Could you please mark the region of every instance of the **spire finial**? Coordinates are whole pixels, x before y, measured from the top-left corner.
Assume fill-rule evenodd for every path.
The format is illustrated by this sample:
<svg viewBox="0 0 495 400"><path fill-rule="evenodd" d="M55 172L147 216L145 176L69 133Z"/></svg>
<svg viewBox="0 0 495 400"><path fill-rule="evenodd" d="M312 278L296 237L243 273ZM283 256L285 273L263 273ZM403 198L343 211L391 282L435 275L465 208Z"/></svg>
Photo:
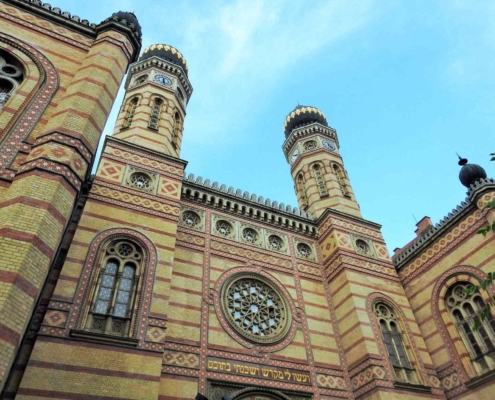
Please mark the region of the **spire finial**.
<svg viewBox="0 0 495 400"><path fill-rule="evenodd" d="M463 166L468 163L468 160L466 158L462 158L456 151L456 153L459 159L458 164L458 165Z"/></svg>

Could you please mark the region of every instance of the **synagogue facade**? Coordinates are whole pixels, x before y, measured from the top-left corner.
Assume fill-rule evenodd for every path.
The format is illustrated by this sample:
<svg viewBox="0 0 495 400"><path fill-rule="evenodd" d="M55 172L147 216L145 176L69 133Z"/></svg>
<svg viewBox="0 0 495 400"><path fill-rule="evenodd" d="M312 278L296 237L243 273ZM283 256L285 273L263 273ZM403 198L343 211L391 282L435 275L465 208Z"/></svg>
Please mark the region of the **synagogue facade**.
<svg viewBox="0 0 495 400"><path fill-rule="evenodd" d="M495 220L495 211L484 206L495 199L495 183L480 166L460 160L460 199L467 188L468 198L436 225L426 217L417 224L416 238L390 256L378 224L363 218L341 156L338 135L320 109L301 105L288 113L279 137L293 179L298 206L293 207L184 172L187 161L180 158L187 105L193 93L185 57L171 45L157 44L141 50L141 27L134 13L117 12L97 25L38 0L0 0L0 397L7 399L232 399L236 400L385 399L492 399L495 388L495 320L489 317L477 331L472 326L495 289L467 294L464 289L485 279L495 268L495 232L482 236L477 231ZM120 85L126 91L112 135L105 138L101 158L95 159L96 150Z"/></svg>

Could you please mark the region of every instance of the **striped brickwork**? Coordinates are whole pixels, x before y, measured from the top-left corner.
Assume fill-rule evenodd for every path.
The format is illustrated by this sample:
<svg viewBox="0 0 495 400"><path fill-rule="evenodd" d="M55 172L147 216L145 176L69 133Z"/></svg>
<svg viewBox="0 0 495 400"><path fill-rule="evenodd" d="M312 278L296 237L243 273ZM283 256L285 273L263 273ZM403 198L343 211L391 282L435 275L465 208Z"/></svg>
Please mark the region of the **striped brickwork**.
<svg viewBox="0 0 495 400"><path fill-rule="evenodd" d="M107 382L114 381L113 388L107 395L111 398L156 398L159 388L163 343L168 315L170 286L175 245L181 180L184 164L177 160L164 159L159 153L151 153L117 139L107 138L97 173L51 300L48 306L40 332L44 336L65 338L61 341L49 339L43 350L37 340L18 393L28 394L29 385L36 380L47 382L42 389L60 396L89 396L107 393ZM138 241L149 255L138 289L140 301L136 303L136 329L129 334L140 341L132 351L137 362L131 358L123 359L119 349L103 343L85 349L86 358L80 363L88 368L87 382L93 382L90 391L84 385L60 387L56 384L61 368L74 371L80 367L67 357L57 366L51 367L49 354L62 352L61 346L78 346L72 339L74 333L84 328L93 292L86 292L86 287L94 287L98 262L98 249L106 243L107 238L116 237ZM157 187L153 195L126 186L124 170L129 166L137 167L161 176L155 182ZM99 356L103 348L113 352L108 358ZM37 363L31 360L43 360L42 370ZM119 373L119 359L121 367L125 369L125 374ZM113 378L98 378L99 373ZM130 391L125 382L136 387ZM117 385L118 379L124 379L121 385ZM149 371L143 371L143 363ZM147 391L139 390L145 386Z"/></svg>
<svg viewBox="0 0 495 400"><path fill-rule="evenodd" d="M480 379L480 373L476 371L465 346L446 307L445 296L448 288L457 282L463 281L478 284L480 280L485 278L487 273L495 271L495 256L493 250L495 235L492 231L485 237L476 233L477 229L486 225L495 218L494 212L483 209L484 204L495 197L492 192L473 200L463 217L449 225L439 237L423 246L399 266L399 276L405 289L412 310L420 328L421 335L424 339L435 370L448 397L465 398L490 398L494 384L488 379ZM471 382L478 382L475 387ZM495 294L492 287L490 293Z"/></svg>
<svg viewBox="0 0 495 400"><path fill-rule="evenodd" d="M177 106L176 95L154 83L149 83L144 90L142 87L132 89L127 91L115 126L113 136L140 146L177 157L180 155L180 147L183 136L179 136L175 146L173 143L173 138L175 122L174 116L176 112L182 113ZM163 104L161 108L159 124L156 130L149 127L153 104L156 98L163 100ZM138 103L131 123L129 127L124 127L130 102L137 97Z"/></svg>
<svg viewBox="0 0 495 400"><path fill-rule="evenodd" d="M353 391L356 396L370 396L374 391L376 396L385 393L394 386L395 376L388 359L388 355L381 338L381 334L372 310L373 302L380 299L386 301L401 314L402 332L404 332L405 346L412 365L417 372L422 385L430 388L430 395L443 395L436 374L432 369L433 365L402 286L389 257L378 226L366 221L327 212L319 227L321 252L325 276L328 282L328 288L338 327L338 332L342 345ZM366 254L360 253L355 245L356 238L367 241L370 251Z"/></svg>
<svg viewBox="0 0 495 400"><path fill-rule="evenodd" d="M27 56L32 62L26 61L26 79L20 88L19 98L15 94L7 104L6 114L2 111L3 146L2 151L2 177L14 180L8 189L4 191L0 211L0 252L4 255L0 263L0 314L2 318L0 325L0 379L2 388L41 289L75 203L75 198L85 176L119 85L131 56L128 39L119 32L108 30L89 42L81 37L78 45L75 39L67 39L75 33L65 29L60 31L59 41L53 40L49 24L43 31L43 20L1 2L2 33L6 51L22 52L25 58L18 56L21 63ZM4 169L13 163L19 149L24 152L22 166L17 162L18 172ZM40 124L37 135L34 131L34 126L40 116L50 122ZM19 107L29 107L22 115L27 121L19 124ZM28 135L30 144L20 144Z"/></svg>
<svg viewBox="0 0 495 400"><path fill-rule="evenodd" d="M343 166L343 160L339 154L321 149L318 149L302 154L299 158L291 167L291 173L295 183L302 172L304 180L304 188L296 186L296 192L299 206L309 212L318 218L327 208L332 208L345 213L359 217L361 217L360 209L355 197L347 174ZM327 194L323 195L318 187L313 166L319 165L322 174ZM344 195L340 186L336 175L333 168L334 164L338 165L342 172L346 194ZM307 199L307 208L304 207L305 199ZM304 189L305 194L301 193Z"/></svg>

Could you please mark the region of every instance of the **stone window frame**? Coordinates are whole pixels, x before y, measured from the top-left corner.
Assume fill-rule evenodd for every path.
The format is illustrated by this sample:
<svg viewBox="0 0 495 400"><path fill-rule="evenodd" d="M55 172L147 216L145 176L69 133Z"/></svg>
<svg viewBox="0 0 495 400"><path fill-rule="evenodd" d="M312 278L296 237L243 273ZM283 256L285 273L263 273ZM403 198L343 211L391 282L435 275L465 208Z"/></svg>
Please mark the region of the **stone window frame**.
<svg viewBox="0 0 495 400"><path fill-rule="evenodd" d="M121 185L138 191L155 195L157 190L159 178L159 174L131 165L127 164L125 169L124 178ZM131 180L133 174L138 174L140 173L148 176L151 182L149 188L142 189L134 186Z"/></svg>
<svg viewBox="0 0 495 400"><path fill-rule="evenodd" d="M277 232L265 229L265 248L268 250L287 255L289 255L289 252L288 239L287 235ZM272 235L276 236L280 238L282 243L282 247L279 251L271 246L270 245L270 236L273 236Z"/></svg>
<svg viewBox="0 0 495 400"><path fill-rule="evenodd" d="M239 228L239 240L241 243L262 248L265 247L263 230L257 227L248 224L240 223ZM251 229L255 231L257 235L257 239L253 242L251 242L247 241L244 237L244 230L246 229Z"/></svg>
<svg viewBox="0 0 495 400"><path fill-rule="evenodd" d="M206 215L205 211L189 207L181 207L179 216L179 220L178 225L186 228L200 232L205 232L206 222ZM200 219L200 221L197 226L191 226L184 222L183 219L183 215L188 212L191 212L197 214Z"/></svg>
<svg viewBox="0 0 495 400"><path fill-rule="evenodd" d="M381 339L382 349L387 358L389 364L394 375L395 381L401 383L415 385L422 385L421 376L417 368L418 364L417 355L413 350L411 343L410 333L406 327L404 320L404 316L396 305L382 296L377 296L371 303L371 313L373 314L378 333ZM392 315L381 315L376 311L380 307L386 308ZM389 336L387 340L385 335ZM396 359L395 363L392 358Z"/></svg>
<svg viewBox="0 0 495 400"><path fill-rule="evenodd" d="M351 197L347 184L345 181L346 177L346 174L342 166L334 162L331 162L330 165L331 171L335 176L338 184L343 196L347 197Z"/></svg>
<svg viewBox="0 0 495 400"><path fill-rule="evenodd" d="M259 345L274 345L284 340L291 329L292 325L292 317L291 306L289 300L278 286L276 282L263 275L257 273L247 272L240 272L233 274L225 280L222 284L220 292L220 301L222 314L232 329L246 341ZM283 307L281 313L282 325L277 333L273 336L258 336L246 332L238 326L232 316L228 311L229 306L227 297L229 289L237 282L248 279L260 282L275 292Z"/></svg>
<svg viewBox="0 0 495 400"><path fill-rule="evenodd" d="M133 87L136 86L150 82L150 74L147 72L146 72L134 77L133 82Z"/></svg>
<svg viewBox="0 0 495 400"><path fill-rule="evenodd" d="M211 223L211 235L215 236L220 238L233 240L238 241L238 225L237 221L227 217L218 215L216 214L212 214ZM232 226L232 232L227 235L223 235L217 231L217 222L224 221L228 223Z"/></svg>
<svg viewBox="0 0 495 400"><path fill-rule="evenodd" d="M109 241L101 252L103 258L100 263L99 271L96 275L95 287L90 298L90 308L85 322L84 329L90 332L98 334L111 335L119 337L129 337L131 332L132 318L138 292L141 277L143 270L143 251L138 244L131 240L120 238L112 241ZM116 315L116 306L124 304L119 300L120 294L128 291L129 295L126 306L126 315ZM119 254L118 247L127 246L131 248L132 254L129 256ZM106 311L98 311L98 303L108 302ZM110 297L107 302L102 296L105 289L110 290ZM134 268L132 276L125 276L125 272L126 268ZM103 285L106 277L113 278L113 282L108 286ZM129 290L121 287L124 281L131 281ZM109 272L108 268L112 263L117 268L115 272ZM101 328L96 326L100 321L103 325Z"/></svg>
<svg viewBox="0 0 495 400"><path fill-rule="evenodd" d="M162 117L163 112L167 105L166 99L161 96L155 94L155 95L151 96L150 101L150 114L148 122L148 128L155 131L159 131L160 124Z"/></svg>
<svg viewBox="0 0 495 400"><path fill-rule="evenodd" d="M306 182L303 171L301 171L296 174L296 195L299 199L300 197L301 205L301 209L305 210L308 206L309 205L307 192L306 189Z"/></svg>
<svg viewBox="0 0 495 400"><path fill-rule="evenodd" d="M315 162L311 164L310 169L311 172L314 177L319 196L321 198L328 197L329 193L327 183L325 179L326 168L322 162Z"/></svg>
<svg viewBox="0 0 495 400"><path fill-rule="evenodd" d="M372 240L364 237L352 234L350 235L352 244L354 249L357 254L377 259L376 250ZM358 245L358 241L362 241L366 244L368 248L368 252L363 252Z"/></svg>
<svg viewBox="0 0 495 400"><path fill-rule="evenodd" d="M173 119L172 140L172 144L174 148L178 148L180 143L181 143L183 130L183 126L184 120L181 114L178 110L179 109L175 109L173 115Z"/></svg>
<svg viewBox="0 0 495 400"><path fill-rule="evenodd" d="M307 261L318 262L318 260L316 250L314 243L309 242L304 240L302 240L296 237L293 237L294 253L295 257L299 259ZM308 246L310 250L310 256L306 257L300 254L298 250L298 246L302 244Z"/></svg>
<svg viewBox="0 0 495 400"><path fill-rule="evenodd" d="M139 107L142 99L140 95L134 95L129 97L125 103L123 108L124 114L121 130L128 129L130 128L138 107Z"/></svg>
<svg viewBox="0 0 495 400"><path fill-rule="evenodd" d="M458 300L465 294L462 292L460 297L455 295L456 289L462 290L474 284L466 280L459 280L449 286L445 294L444 300L446 309L448 310L449 316L457 334L469 355L471 363L477 374L481 375L489 371L495 370L495 320L492 314L483 322L478 331L473 331L472 326L486 305L486 302L481 293L477 291L469 295L465 295L466 299ZM455 301L457 296L457 302L452 305L451 300ZM471 310L467 309L469 305Z"/></svg>
<svg viewBox="0 0 495 400"><path fill-rule="evenodd" d="M303 152L307 152L312 151L320 147L320 144L316 137L314 137L303 142L302 145ZM315 145L313 146L315 147L308 148L308 147L310 143Z"/></svg>

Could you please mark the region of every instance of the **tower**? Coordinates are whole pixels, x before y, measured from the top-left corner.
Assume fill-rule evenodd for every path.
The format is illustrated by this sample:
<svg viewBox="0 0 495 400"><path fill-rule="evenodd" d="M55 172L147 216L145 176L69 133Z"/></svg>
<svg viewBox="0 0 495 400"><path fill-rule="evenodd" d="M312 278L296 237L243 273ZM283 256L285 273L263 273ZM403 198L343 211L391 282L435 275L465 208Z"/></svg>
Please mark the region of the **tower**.
<svg viewBox="0 0 495 400"><path fill-rule="evenodd" d="M138 61L131 67L125 85L126 93L114 130L113 136L148 149L176 157L180 155L183 125L187 103L192 93L192 87L187 76L188 71L186 60L180 52L171 46L159 44L146 48Z"/></svg>
<svg viewBox="0 0 495 400"><path fill-rule="evenodd" d="M324 114L316 108L298 105L285 119L284 130L286 139L283 145L284 154L291 167L291 174L295 183L295 189L300 209L309 212L316 217L320 216L326 208L331 208L354 216L361 217L359 206L356 200L348 177L343 165L343 160L339 152L339 144L336 131L330 127Z"/></svg>

